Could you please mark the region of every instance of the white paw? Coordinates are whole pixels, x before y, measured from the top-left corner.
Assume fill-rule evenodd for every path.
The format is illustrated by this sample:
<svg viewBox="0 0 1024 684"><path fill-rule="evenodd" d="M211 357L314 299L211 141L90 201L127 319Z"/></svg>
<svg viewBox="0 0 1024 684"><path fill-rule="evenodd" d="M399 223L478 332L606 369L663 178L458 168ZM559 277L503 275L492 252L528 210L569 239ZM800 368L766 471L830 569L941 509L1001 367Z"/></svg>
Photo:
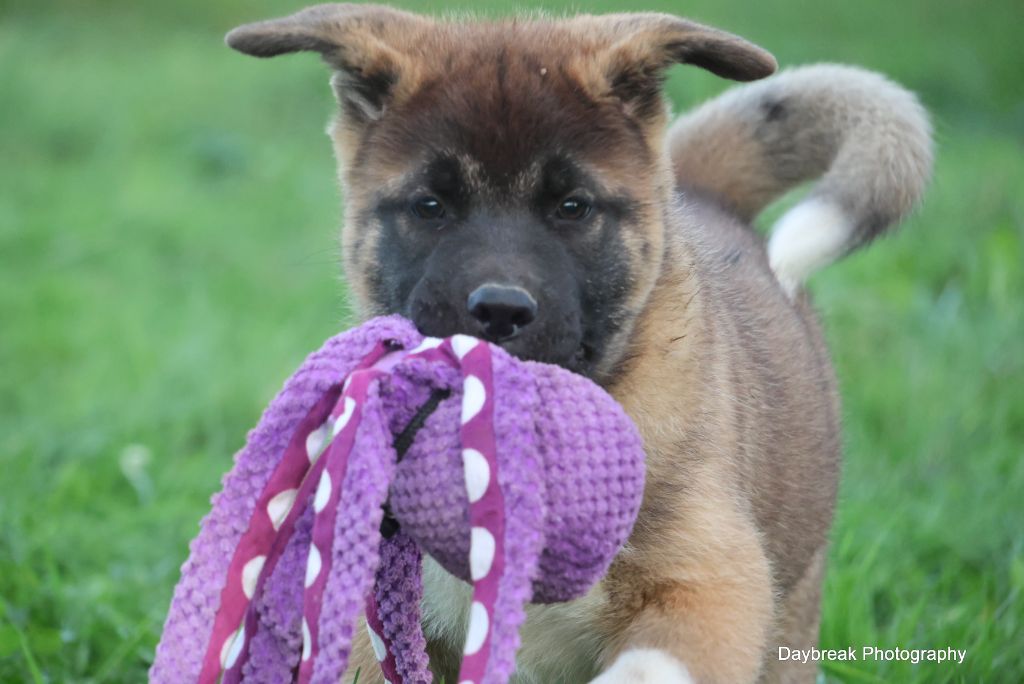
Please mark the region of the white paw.
<svg viewBox="0 0 1024 684"><path fill-rule="evenodd" d="M684 664L663 651L655 649L632 649L622 653L609 669L592 681L591 684L693 684L693 680Z"/></svg>

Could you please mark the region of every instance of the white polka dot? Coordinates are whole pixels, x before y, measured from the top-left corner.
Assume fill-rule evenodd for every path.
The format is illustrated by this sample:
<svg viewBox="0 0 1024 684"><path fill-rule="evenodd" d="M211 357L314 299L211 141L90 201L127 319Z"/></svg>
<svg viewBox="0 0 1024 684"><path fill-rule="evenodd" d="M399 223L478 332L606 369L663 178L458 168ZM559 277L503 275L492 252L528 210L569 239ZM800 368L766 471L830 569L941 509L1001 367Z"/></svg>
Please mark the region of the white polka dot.
<svg viewBox="0 0 1024 684"><path fill-rule="evenodd" d="M309 659L311 655L312 645L312 640L310 630L305 617L302 622L302 660L305 661Z"/></svg>
<svg viewBox="0 0 1024 684"><path fill-rule="evenodd" d="M267 513L275 530L279 529L291 509L297 493L297 489L287 489L277 494L268 502L267 509Z"/></svg>
<svg viewBox="0 0 1024 684"><path fill-rule="evenodd" d="M330 434L330 422L328 421L315 430L309 433L306 440L306 445L307 455L310 462L315 462L329 442Z"/></svg>
<svg viewBox="0 0 1024 684"><path fill-rule="evenodd" d="M229 669L233 667L242 651L245 641L245 633L244 624L226 640L221 652L221 661L224 669Z"/></svg>
<svg viewBox="0 0 1024 684"><path fill-rule="evenodd" d="M472 580L477 581L487 576L492 566L495 555L496 543L494 536L490 531L482 527L473 527L471 531L470 566Z"/></svg>
<svg viewBox="0 0 1024 684"><path fill-rule="evenodd" d="M490 467L485 456L476 449L467 448L462 450L465 484L469 502L474 503L482 498L490 482Z"/></svg>
<svg viewBox="0 0 1024 684"><path fill-rule="evenodd" d="M474 601L471 608L469 627L464 650L464 655L472 655L479 651L483 645L488 634L489 626L489 621L487 611L481 602Z"/></svg>
<svg viewBox="0 0 1024 684"><path fill-rule="evenodd" d="M419 344L408 353L413 354L436 348L444 341L440 338L427 336Z"/></svg>
<svg viewBox="0 0 1024 684"><path fill-rule="evenodd" d="M329 473L325 469L322 474L318 484L313 503L315 512L320 513L326 506L331 495L332 485Z"/></svg>
<svg viewBox="0 0 1024 684"><path fill-rule="evenodd" d="M305 580L305 587L308 588L315 582L320 572L322 565L322 559L319 551L315 544L311 544L307 564Z"/></svg>
<svg viewBox="0 0 1024 684"><path fill-rule="evenodd" d="M350 397L345 397L344 402L344 406L342 414L338 416L334 424L332 432L336 435L343 430L350 420L353 414L356 404L355 400Z"/></svg>
<svg viewBox="0 0 1024 684"><path fill-rule="evenodd" d="M227 637L222 646L220 654L220 662L222 667L225 667L228 655L231 648L237 635L237 631L234 631Z"/></svg>
<svg viewBox="0 0 1024 684"><path fill-rule="evenodd" d="M244 566L242 572L242 582L243 590L247 598L252 599L260 573L264 565L266 559L266 555L259 555L248 561Z"/></svg>
<svg viewBox="0 0 1024 684"><path fill-rule="evenodd" d="M463 393L462 404L461 421L464 425L474 418L480 411L485 403L486 395L485 389L481 380L477 377L473 375L468 375L464 378L463 385Z"/></svg>
<svg viewBox="0 0 1024 684"><path fill-rule="evenodd" d="M381 637L375 632L371 626L367 622L367 629L373 650L376 657L379 662L383 662L387 654L385 645Z"/></svg>
<svg viewBox="0 0 1024 684"><path fill-rule="evenodd" d="M451 338L451 342L453 350L459 359L461 360L480 343L478 339L463 334L457 334Z"/></svg>

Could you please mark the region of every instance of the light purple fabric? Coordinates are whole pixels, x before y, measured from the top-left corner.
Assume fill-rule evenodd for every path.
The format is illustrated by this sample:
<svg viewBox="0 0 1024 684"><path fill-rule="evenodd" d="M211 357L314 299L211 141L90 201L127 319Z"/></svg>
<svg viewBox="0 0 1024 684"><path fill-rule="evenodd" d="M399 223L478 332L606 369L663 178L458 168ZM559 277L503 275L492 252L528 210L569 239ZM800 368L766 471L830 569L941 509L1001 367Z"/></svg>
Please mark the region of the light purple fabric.
<svg viewBox="0 0 1024 684"><path fill-rule="evenodd" d="M462 400L462 372L427 355L399 362L378 384L357 432L344 477L317 627L318 657L302 669L311 668L312 681L336 681L344 670L359 611L371 595L389 654L385 667L401 682L429 682L423 637L418 624L419 550L430 554L452 573L469 580L470 526L459 417ZM618 404L586 379L554 366L518 361L494 346L487 350L493 375L486 390L492 411L497 477L503 509L503 570L493 603L494 616L482 683L497 684L511 676L526 601L565 601L584 593L604 572L631 529L643 491L643 453L637 432ZM323 402L381 340L394 340L407 351L424 341L411 324L397 317L377 319L332 339L307 359L272 403L238 455L184 565L150 675L151 682L197 682L206 657L212 659L211 633L232 559L276 467L301 426ZM295 501L290 534L271 573L261 578L250 608L239 673L245 682L291 682L301 660L304 587L313 514L309 494ZM403 460L396 467L387 436L399 434L435 388L451 391L417 433ZM381 545L379 527L385 498L402 530ZM444 346L452 359L452 340Z"/></svg>

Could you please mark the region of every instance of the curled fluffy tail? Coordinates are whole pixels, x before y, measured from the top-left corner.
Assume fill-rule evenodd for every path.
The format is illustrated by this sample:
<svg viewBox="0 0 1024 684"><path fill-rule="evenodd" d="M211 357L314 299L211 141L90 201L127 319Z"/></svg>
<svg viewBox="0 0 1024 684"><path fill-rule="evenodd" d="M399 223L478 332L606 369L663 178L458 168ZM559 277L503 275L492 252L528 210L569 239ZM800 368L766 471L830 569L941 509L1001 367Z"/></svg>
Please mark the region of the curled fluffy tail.
<svg viewBox="0 0 1024 684"><path fill-rule="evenodd" d="M791 294L811 273L872 240L911 211L920 198L930 176L933 154L928 116L913 94L878 74L852 67L822 64L793 69L755 83L734 88L676 121L668 138L678 186L714 194L746 220L752 220L767 204L801 182L818 179L808 195L774 225L768 246L770 263L781 283Z"/></svg>

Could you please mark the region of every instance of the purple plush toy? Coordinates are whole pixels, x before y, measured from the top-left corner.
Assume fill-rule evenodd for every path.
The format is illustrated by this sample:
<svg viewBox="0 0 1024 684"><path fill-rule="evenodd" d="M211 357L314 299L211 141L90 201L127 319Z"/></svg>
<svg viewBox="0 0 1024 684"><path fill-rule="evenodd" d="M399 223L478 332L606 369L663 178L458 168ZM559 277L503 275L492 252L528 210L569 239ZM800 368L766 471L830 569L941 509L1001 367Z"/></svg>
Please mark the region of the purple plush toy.
<svg viewBox="0 0 1024 684"><path fill-rule="evenodd" d="M564 601L581 595L601 577L632 528L643 491L643 451L637 431L614 400L590 381L555 366L517 360L498 348L462 334L449 339L424 338L404 318L379 318L333 338L307 359L268 408L229 472L183 568L149 678L153 682L338 682L345 669L357 620L364 609L372 643L386 678L391 684L431 682L419 619L421 550L473 586L473 599L459 683L503 684L513 672L526 603Z"/></svg>

